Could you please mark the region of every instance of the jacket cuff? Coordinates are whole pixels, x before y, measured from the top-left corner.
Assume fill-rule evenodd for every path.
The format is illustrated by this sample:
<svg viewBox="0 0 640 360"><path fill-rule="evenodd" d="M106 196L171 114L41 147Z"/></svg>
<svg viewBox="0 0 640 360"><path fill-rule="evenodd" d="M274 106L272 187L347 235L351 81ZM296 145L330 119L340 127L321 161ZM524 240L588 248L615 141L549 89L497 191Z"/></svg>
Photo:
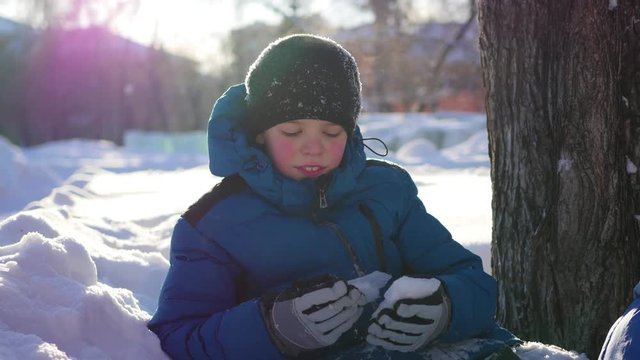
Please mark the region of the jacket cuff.
<svg viewBox="0 0 640 360"><path fill-rule="evenodd" d="M461 280L459 276L453 275L438 276L444 287L449 298L450 321L448 326L438 339L447 342L454 342L459 341L465 338L475 336L487 329L494 323L495 313L495 303L489 303L491 296L484 297L483 294L474 294L469 291L469 282Z"/></svg>
<svg viewBox="0 0 640 360"><path fill-rule="evenodd" d="M223 350L226 359L282 359L282 356L272 341L270 337L262 317L258 300L254 299L242 303L231 309L225 311L223 318L217 330L214 330L218 342L225 345Z"/></svg>

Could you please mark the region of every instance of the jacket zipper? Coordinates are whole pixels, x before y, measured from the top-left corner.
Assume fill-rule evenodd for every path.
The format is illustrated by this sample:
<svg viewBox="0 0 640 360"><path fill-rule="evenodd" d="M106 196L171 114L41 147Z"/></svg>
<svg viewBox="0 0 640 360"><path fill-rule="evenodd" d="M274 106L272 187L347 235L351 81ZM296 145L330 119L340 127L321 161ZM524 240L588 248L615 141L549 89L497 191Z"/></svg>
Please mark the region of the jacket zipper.
<svg viewBox="0 0 640 360"><path fill-rule="evenodd" d="M348 239L337 225L333 223L325 221L321 223L326 226L334 232L340 240L344 247L353 265L355 271L359 278L360 277L366 275L359 263L356 255ZM328 207L328 203L326 193L328 183L328 179L322 179L318 184L318 209L325 209ZM317 221L317 216L314 211L314 217Z"/></svg>
<svg viewBox="0 0 640 360"><path fill-rule="evenodd" d="M325 209L329 206L327 198L327 194L326 194L329 183L331 179L330 175L322 175L316 182L317 202L316 206L320 209Z"/></svg>
<svg viewBox="0 0 640 360"><path fill-rule="evenodd" d="M328 204L326 196L326 187L325 185L321 185L318 189L318 206L320 209L324 209L328 207Z"/></svg>
<svg viewBox="0 0 640 360"><path fill-rule="evenodd" d="M359 278L367 274L362 270L356 255L348 239L336 224L328 222L323 223L334 232L338 237L342 243L346 251L352 262L355 271Z"/></svg>

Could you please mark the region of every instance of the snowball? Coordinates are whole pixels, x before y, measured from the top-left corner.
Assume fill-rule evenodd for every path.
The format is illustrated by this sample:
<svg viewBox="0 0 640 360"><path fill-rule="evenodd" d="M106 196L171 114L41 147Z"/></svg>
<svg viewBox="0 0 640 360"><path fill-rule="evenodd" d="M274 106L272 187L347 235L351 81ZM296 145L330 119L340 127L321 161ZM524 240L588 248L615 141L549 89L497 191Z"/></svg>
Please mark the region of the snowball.
<svg viewBox="0 0 640 360"><path fill-rule="evenodd" d="M404 276L395 281L389 289L385 293L384 297L386 301L392 304L402 299L417 299L424 298L436 292L440 286L441 282L434 278L416 278Z"/></svg>
<svg viewBox="0 0 640 360"><path fill-rule="evenodd" d="M392 308L397 301L404 299L419 299L427 297L437 291L441 284L440 280L433 278L416 278L404 276L393 282L389 289L384 293L384 300L372 316L372 318L377 316L380 311L385 308Z"/></svg>
<svg viewBox="0 0 640 360"><path fill-rule="evenodd" d="M377 271L373 272L361 277L353 279L348 281L348 284L352 285L359 289L364 295L366 299L367 303L375 301L379 296L379 292L386 284L391 278L391 275L383 272Z"/></svg>

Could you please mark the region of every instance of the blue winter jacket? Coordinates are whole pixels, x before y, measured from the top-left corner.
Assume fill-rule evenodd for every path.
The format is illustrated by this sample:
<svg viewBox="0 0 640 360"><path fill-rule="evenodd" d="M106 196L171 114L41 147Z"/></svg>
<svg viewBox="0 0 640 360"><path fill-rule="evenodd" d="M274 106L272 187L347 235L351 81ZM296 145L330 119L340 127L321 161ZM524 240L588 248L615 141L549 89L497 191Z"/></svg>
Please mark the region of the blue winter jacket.
<svg viewBox="0 0 640 360"><path fill-rule="evenodd" d="M170 251L171 265L162 290L157 311L148 325L159 337L164 351L175 359L283 359L271 339L262 317L259 305L262 297L279 291L302 279L328 274L347 280L378 270L384 270L395 278L405 275L435 276L444 284L452 305L452 317L447 330L440 338L441 344L479 336L499 338L495 331L496 284L493 278L483 271L480 258L462 247L436 219L427 213L417 194L417 188L407 172L398 166L383 162L367 162L359 128L349 138L343 161L321 190L315 180L293 181L276 171L267 155L260 149L251 145L239 129L245 114L245 87L241 85L230 88L215 104L209 124L210 170L215 175L237 180L222 182L223 190L214 190L190 208L175 226ZM313 358L364 358L407 359L416 355L388 352L368 345L364 339L370 315L375 305L368 305L360 321L335 344L314 354Z"/></svg>
<svg viewBox="0 0 640 360"><path fill-rule="evenodd" d="M609 331L601 352L599 356L599 360L631 360L640 358L640 282L634 287L634 300L620 317L616 321L612 326Z"/></svg>

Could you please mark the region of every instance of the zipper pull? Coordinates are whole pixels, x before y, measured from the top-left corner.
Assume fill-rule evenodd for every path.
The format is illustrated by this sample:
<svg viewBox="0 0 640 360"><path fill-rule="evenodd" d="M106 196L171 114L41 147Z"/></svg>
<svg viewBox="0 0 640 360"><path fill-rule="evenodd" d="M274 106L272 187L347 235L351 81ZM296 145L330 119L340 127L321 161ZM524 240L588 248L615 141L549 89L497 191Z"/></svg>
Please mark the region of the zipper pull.
<svg viewBox="0 0 640 360"><path fill-rule="evenodd" d="M328 207L328 203L326 197L326 192L324 188L320 188L319 191L319 208L323 209Z"/></svg>
<svg viewBox="0 0 640 360"><path fill-rule="evenodd" d="M326 195L326 191L329 184L330 179L329 175L322 175L316 182L316 187L318 198L318 208L320 209L324 209L328 207L328 203Z"/></svg>

